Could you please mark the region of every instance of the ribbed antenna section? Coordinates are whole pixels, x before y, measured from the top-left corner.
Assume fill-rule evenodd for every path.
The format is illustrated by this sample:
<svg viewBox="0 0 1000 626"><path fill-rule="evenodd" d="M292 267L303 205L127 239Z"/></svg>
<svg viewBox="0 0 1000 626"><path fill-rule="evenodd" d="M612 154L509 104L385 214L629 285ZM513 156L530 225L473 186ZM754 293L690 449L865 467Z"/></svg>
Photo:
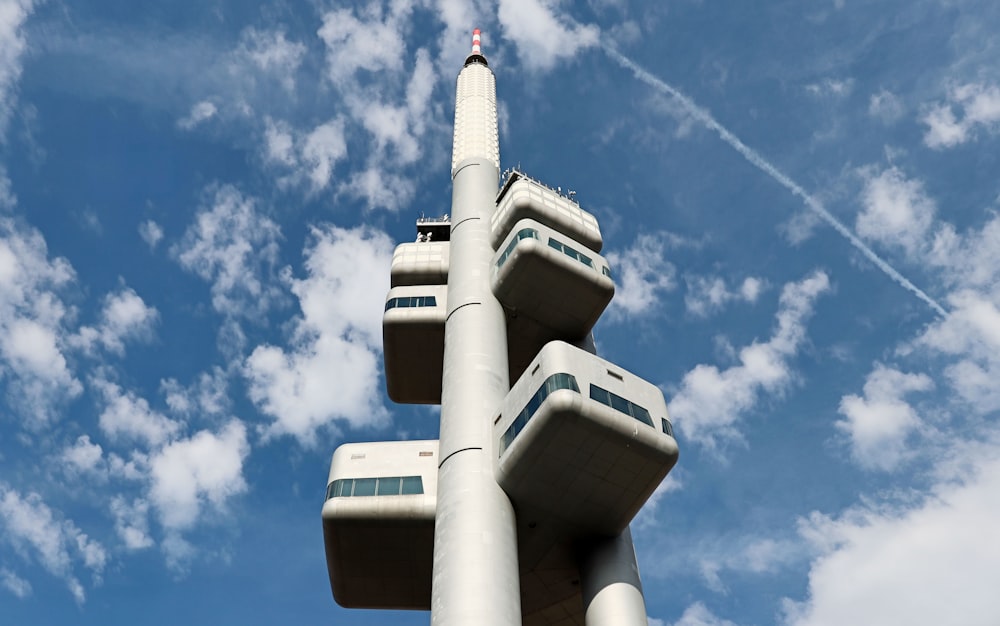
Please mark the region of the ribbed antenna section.
<svg viewBox="0 0 1000 626"><path fill-rule="evenodd" d="M490 160L499 170L499 150L495 78L488 66L483 63L473 62L467 64L459 74L457 81L452 167L452 174L460 162L470 158L484 158ZM481 57L480 44L480 32L477 28L473 33L473 46L470 58Z"/></svg>

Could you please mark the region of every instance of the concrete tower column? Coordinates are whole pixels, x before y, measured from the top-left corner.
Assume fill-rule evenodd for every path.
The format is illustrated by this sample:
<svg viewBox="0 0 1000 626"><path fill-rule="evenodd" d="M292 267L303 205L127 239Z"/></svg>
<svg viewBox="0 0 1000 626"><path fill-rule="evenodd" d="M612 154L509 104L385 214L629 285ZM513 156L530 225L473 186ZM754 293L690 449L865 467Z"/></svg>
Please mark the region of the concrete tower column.
<svg viewBox="0 0 1000 626"><path fill-rule="evenodd" d="M443 367L437 507L435 528L431 609L431 623L435 626L508 626L521 624L515 515L509 499L496 482L492 470L492 423L509 388L505 319L503 310L488 286L492 253L489 218L494 209L499 177L499 151L494 77L478 49L478 34L476 30L473 50L458 78L452 168L453 188L447 313Z"/></svg>
<svg viewBox="0 0 1000 626"><path fill-rule="evenodd" d="M586 626L648 626L648 621L641 583L630 530L628 526L618 537L590 541L581 549L580 556L581 591L583 596Z"/></svg>

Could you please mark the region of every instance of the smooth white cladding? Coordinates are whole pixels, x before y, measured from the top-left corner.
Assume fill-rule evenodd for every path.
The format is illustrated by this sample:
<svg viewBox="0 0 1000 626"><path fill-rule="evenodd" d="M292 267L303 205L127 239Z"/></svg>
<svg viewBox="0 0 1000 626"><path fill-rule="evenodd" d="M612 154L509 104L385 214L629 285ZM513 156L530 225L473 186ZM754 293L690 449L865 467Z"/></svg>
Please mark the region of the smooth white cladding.
<svg viewBox="0 0 1000 626"><path fill-rule="evenodd" d="M394 287L388 292L383 319L383 348L387 393L392 400L399 403L439 404L441 399L444 340L448 287L444 285L415 285Z"/></svg>
<svg viewBox="0 0 1000 626"><path fill-rule="evenodd" d="M597 220L592 214L580 208L576 202L554 190L517 172L513 172L498 196L497 209L491 217L492 243L494 250L498 248L516 222L524 218L533 219L573 238L595 252L601 252L603 242Z"/></svg>
<svg viewBox="0 0 1000 626"><path fill-rule="evenodd" d="M469 158L484 158L492 162L495 167L499 170L499 141L498 132L495 78L489 67L477 62L472 62L463 69L458 76L456 92L456 108L453 146L452 169L453 175L459 163Z"/></svg>
<svg viewBox="0 0 1000 626"><path fill-rule="evenodd" d="M494 294L507 309L531 318L555 333L557 338L572 341L580 340L588 334L613 297L615 288L607 261L602 257L568 236L530 219L522 219L516 223L493 257L491 284Z"/></svg>
<svg viewBox="0 0 1000 626"><path fill-rule="evenodd" d="M588 536L594 532L612 535L622 532L677 461L678 450L668 418L663 394L656 386L601 358L557 340L546 345L508 394L493 429L496 478L518 508L520 518L562 529L562 534L568 538Z"/></svg>
<svg viewBox="0 0 1000 626"><path fill-rule="evenodd" d="M427 610L430 606L434 521L436 507L438 448L438 441L387 442L344 444L334 452L329 473L327 496L322 511L324 538L329 574L334 597L341 606L352 608L412 609Z"/></svg>
<svg viewBox="0 0 1000 626"><path fill-rule="evenodd" d="M393 253L391 269L391 287L410 285L443 285L447 283L450 257L450 242L412 242L400 244Z"/></svg>

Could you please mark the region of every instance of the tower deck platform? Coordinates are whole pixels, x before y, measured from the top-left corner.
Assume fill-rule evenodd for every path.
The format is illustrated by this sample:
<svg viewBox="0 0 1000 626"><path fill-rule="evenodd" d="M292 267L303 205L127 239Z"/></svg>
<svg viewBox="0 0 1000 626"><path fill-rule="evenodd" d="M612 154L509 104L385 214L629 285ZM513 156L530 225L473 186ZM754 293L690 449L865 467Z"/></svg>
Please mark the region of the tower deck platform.
<svg viewBox="0 0 1000 626"><path fill-rule="evenodd" d="M411 242L398 245L394 252L391 264L390 283L392 287L416 285L443 285L447 283L450 255L450 245L448 241L431 241L429 242Z"/></svg>
<svg viewBox="0 0 1000 626"><path fill-rule="evenodd" d="M575 201L515 170L509 176L497 196L497 208L491 217L492 245L495 250L499 248L502 241L506 239L515 224L522 219L529 218L563 233L595 252L600 252L603 244L598 222L594 216L581 208Z"/></svg>
<svg viewBox="0 0 1000 626"><path fill-rule="evenodd" d="M398 403L433 404L440 403L444 344L444 326L446 317L447 285L416 285L394 287L388 292L383 320L383 353L387 391L390 398Z"/></svg>
<svg viewBox="0 0 1000 626"><path fill-rule="evenodd" d="M322 511L324 539L329 574L333 595L339 605L350 608L430 609L432 553L437 487L438 441L399 441L391 442L343 444L333 454L328 481L327 496Z"/></svg>
<svg viewBox="0 0 1000 626"><path fill-rule="evenodd" d="M581 339L588 334L614 295L615 288L607 261L598 254L587 249L571 238L534 220L522 219L516 223L493 257L492 290L499 301L514 315L526 315L566 340Z"/></svg>
<svg viewBox="0 0 1000 626"><path fill-rule="evenodd" d="M494 427L497 479L519 511L519 519L553 526L559 536L616 535L625 528L676 462L679 453L669 421L662 392L654 385L598 357L563 342L547 343L507 396Z"/></svg>

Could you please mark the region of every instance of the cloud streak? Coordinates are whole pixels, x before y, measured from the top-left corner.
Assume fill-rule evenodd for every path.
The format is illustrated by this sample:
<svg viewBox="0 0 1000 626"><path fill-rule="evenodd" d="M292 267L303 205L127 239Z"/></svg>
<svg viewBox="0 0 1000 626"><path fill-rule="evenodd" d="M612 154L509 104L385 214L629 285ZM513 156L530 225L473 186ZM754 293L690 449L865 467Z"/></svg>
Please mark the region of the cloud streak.
<svg viewBox="0 0 1000 626"><path fill-rule="evenodd" d="M717 133L721 139L740 154L750 163L766 174L804 202L807 208L832 227L866 258L891 279L929 306L942 317L948 316L946 310L935 300L901 274L872 250L848 228L835 217L815 198L756 151L748 146L719 122L705 109L701 107L679 90L655 76L622 54L610 44L603 42L601 47L613 61L633 73L636 78L678 102L684 111L707 128Z"/></svg>

